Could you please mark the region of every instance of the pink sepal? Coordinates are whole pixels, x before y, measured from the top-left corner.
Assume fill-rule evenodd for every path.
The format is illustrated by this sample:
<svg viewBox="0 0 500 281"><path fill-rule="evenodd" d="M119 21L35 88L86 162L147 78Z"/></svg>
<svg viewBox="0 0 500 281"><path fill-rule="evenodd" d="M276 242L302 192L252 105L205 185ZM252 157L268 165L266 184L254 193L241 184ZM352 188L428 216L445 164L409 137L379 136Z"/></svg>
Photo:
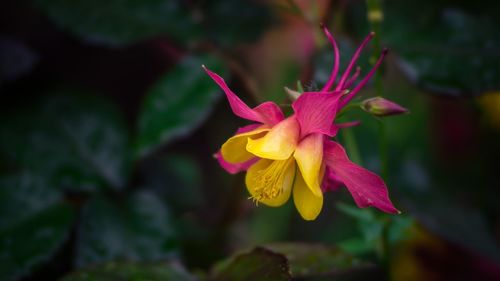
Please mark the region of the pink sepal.
<svg viewBox="0 0 500 281"><path fill-rule="evenodd" d="M384 182L379 176L374 173L355 164L349 160L343 147L338 143L331 141L325 141L324 146L324 157L327 167L331 169L345 185L353 197L358 207L362 208L372 206L388 213L400 213L393 205L388 196L388 191Z"/></svg>

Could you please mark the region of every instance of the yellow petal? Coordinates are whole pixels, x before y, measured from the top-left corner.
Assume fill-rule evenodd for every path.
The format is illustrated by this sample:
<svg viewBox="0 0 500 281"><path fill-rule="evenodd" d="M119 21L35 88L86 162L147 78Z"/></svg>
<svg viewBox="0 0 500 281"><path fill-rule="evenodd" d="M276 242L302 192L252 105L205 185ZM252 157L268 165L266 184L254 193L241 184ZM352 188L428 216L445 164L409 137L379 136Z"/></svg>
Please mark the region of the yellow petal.
<svg viewBox="0 0 500 281"><path fill-rule="evenodd" d="M263 137L256 139L249 139L247 145L246 149L257 157L276 160L285 160L289 158L293 152L297 144L300 131L299 125L295 118L291 117L282 121L276 125Z"/></svg>
<svg viewBox="0 0 500 281"><path fill-rule="evenodd" d="M307 185L310 189L316 196L320 196L322 192L320 186L321 174L320 172L322 163L323 151L323 136L320 134L311 134L301 141L298 145L294 153L294 157L296 160L301 173Z"/></svg>
<svg viewBox="0 0 500 281"><path fill-rule="evenodd" d="M274 207L281 206L288 200L290 196L295 174L295 162L292 157L288 159L275 161L275 160L262 159L248 169L245 180L247 188L251 196L251 198L266 205Z"/></svg>
<svg viewBox="0 0 500 281"><path fill-rule="evenodd" d="M234 136L229 139L222 145L221 149L221 153L224 160L230 163L241 163L245 162L249 160L255 156L246 150L247 142L249 138L258 138L264 136L266 132L271 129L264 127L260 127L256 129L245 133L238 134Z"/></svg>
<svg viewBox="0 0 500 281"><path fill-rule="evenodd" d="M322 192L319 197L312 193L309 187L308 187L300 173L298 172L296 175L295 182L293 188L293 197L295 205L298 211L302 217L306 220L314 220L319 214L322 208L323 202L323 197Z"/></svg>

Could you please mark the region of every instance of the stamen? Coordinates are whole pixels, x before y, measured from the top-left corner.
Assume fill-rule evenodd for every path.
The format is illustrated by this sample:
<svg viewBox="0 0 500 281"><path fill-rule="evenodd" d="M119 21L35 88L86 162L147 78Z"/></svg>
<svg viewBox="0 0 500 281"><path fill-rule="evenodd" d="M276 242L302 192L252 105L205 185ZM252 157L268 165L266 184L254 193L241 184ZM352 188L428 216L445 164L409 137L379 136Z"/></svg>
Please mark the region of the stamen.
<svg viewBox="0 0 500 281"><path fill-rule="evenodd" d="M359 46L349 64L346 70L342 76L340 81L335 90L339 90L343 88L345 82L351 71L353 67L360 55L362 50L363 50L370 40L374 37L375 33L371 32L364 40L360 46Z"/></svg>
<svg viewBox="0 0 500 281"><path fill-rule="evenodd" d="M366 84L375 73L377 69L380 65L387 54L389 49L385 48L384 48L379 58L376 63L366 76L363 79L347 96L341 100L340 104L340 108L344 107L345 105L353 99L355 95L360 89L366 85Z"/></svg>
<svg viewBox="0 0 500 281"><path fill-rule="evenodd" d="M277 197L283 193L283 182L284 184L287 169L293 160L291 156L288 160L276 160L271 163L266 169L258 171L257 172L254 178L256 184L256 188L254 190L254 195L250 197L257 205L259 201L261 201L265 199L269 200Z"/></svg>
<svg viewBox="0 0 500 281"><path fill-rule="evenodd" d="M322 28L325 34L332 45L334 49L334 66L331 74L328 81L327 82L324 86L321 91L327 91L332 87L335 82L338 73L339 67L339 59L340 59L338 47L335 40L327 28L324 24L321 24L321 28Z"/></svg>

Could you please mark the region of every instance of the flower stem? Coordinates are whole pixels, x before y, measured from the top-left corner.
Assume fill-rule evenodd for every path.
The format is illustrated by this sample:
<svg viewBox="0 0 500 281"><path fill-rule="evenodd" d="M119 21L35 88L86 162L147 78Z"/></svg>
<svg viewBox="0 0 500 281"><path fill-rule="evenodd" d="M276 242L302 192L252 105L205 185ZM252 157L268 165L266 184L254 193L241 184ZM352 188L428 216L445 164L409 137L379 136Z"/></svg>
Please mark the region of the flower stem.
<svg viewBox="0 0 500 281"><path fill-rule="evenodd" d="M380 159L381 171L382 178L386 181L388 180L388 153L387 144L386 131L384 122L380 120L379 123L379 154Z"/></svg>
<svg viewBox="0 0 500 281"><path fill-rule="evenodd" d="M337 114L336 118L338 119L342 116L348 111L354 108L360 108L362 104L363 103L357 102L351 102L341 109L341 111Z"/></svg>
<svg viewBox="0 0 500 281"><path fill-rule="evenodd" d="M359 165L362 165L362 160L354 134L352 130L352 128L344 128L342 132L343 139L346 146L348 153L349 151L349 156L351 160Z"/></svg>

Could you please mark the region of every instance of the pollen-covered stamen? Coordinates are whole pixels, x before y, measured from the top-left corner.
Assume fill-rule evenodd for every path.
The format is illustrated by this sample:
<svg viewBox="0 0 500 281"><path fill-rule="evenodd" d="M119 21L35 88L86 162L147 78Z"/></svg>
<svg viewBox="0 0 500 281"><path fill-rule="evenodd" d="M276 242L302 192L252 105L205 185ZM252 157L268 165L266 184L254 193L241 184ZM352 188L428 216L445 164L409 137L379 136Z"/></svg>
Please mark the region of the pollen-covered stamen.
<svg viewBox="0 0 500 281"><path fill-rule="evenodd" d="M382 51L381 55L373 67L369 72L357 86L347 95L342 99L340 103L340 107L343 107L352 100L358 91L366 85L366 84L371 78L375 73L378 68L381 64L384 58L387 54L388 53L388 49L386 48Z"/></svg>
<svg viewBox="0 0 500 281"><path fill-rule="evenodd" d="M284 160L278 160L274 161L265 169L258 171L254 177L254 181L256 182L256 186L254 189L254 195L249 197L257 203L260 201L265 200L273 199L277 197L283 193L283 189L285 181L286 173L290 164L292 163L293 157L288 158L290 159Z"/></svg>
<svg viewBox="0 0 500 281"><path fill-rule="evenodd" d="M329 79L322 89L321 92L327 91L332 87L335 82L338 73L339 67L339 61L340 59L339 50L335 40L327 28L324 24L320 24L325 34L332 45L334 49L334 66L332 70L332 72Z"/></svg>
<svg viewBox="0 0 500 281"><path fill-rule="evenodd" d="M360 55L362 50L363 50L370 40L374 37L375 33L371 32L364 40L362 43L358 48L352 58L346 70L342 76L335 90L340 90L344 88L344 84L346 81L351 72L351 71Z"/></svg>

